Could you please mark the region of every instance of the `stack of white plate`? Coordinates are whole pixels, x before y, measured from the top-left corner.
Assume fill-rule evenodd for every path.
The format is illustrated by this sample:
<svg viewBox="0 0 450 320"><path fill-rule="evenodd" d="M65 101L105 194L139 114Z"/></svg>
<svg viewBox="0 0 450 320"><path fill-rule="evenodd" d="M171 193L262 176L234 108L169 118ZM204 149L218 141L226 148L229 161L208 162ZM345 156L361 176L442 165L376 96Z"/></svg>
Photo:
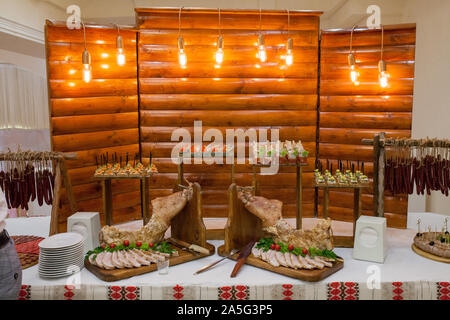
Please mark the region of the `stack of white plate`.
<svg viewBox="0 0 450 320"><path fill-rule="evenodd" d="M68 276L81 270L84 258L83 251L84 241L83 236L77 233L61 233L49 237L39 243L40 250L39 259L39 275L44 278L55 278Z"/></svg>

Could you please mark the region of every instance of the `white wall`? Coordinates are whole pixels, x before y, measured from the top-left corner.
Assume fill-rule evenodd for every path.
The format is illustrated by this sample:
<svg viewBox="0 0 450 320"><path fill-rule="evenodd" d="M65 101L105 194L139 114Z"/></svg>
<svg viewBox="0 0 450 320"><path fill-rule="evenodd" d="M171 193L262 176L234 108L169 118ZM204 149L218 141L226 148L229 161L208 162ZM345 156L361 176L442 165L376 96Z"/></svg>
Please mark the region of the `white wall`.
<svg viewBox="0 0 450 320"><path fill-rule="evenodd" d="M416 22L417 26L414 101L412 132L413 137L420 138L429 137L446 138L450 137L450 27L450 0L408 0L402 22ZM450 198L444 196L439 192L434 192L431 196L426 196L426 211L450 215Z"/></svg>

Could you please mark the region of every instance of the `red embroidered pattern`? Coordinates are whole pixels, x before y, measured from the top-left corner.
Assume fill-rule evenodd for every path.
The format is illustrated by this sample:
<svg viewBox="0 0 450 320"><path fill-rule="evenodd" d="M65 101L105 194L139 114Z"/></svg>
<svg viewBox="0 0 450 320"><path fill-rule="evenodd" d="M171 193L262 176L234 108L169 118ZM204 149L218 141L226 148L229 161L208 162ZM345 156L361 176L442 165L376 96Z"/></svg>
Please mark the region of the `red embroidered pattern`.
<svg viewBox="0 0 450 320"><path fill-rule="evenodd" d="M327 284L327 300L359 300L359 284L355 282L335 282Z"/></svg>
<svg viewBox="0 0 450 320"><path fill-rule="evenodd" d="M291 295L292 297L293 293L291 290L293 286L292 284L283 284L282 286L283 290L282 294L284 295L283 300L292 300Z"/></svg>
<svg viewBox="0 0 450 320"><path fill-rule="evenodd" d="M65 285L64 288L64 300L72 300L72 299L75 295L76 294L72 291L75 289L75 286L71 285Z"/></svg>
<svg viewBox="0 0 450 320"><path fill-rule="evenodd" d="M31 286L29 285L22 285L19 294L18 300L30 300L31 298Z"/></svg>
<svg viewBox="0 0 450 320"><path fill-rule="evenodd" d="M438 282L437 285L437 299L440 300L450 300L450 282Z"/></svg>
<svg viewBox="0 0 450 320"><path fill-rule="evenodd" d="M181 292L185 289L181 286L179 286L178 284L174 287L173 288L174 292L173 297L177 300L181 300L184 296L185 295Z"/></svg>
<svg viewBox="0 0 450 320"><path fill-rule="evenodd" d="M246 286L242 285L239 285L235 286L229 286L219 287L218 290L218 296L219 300L249 300L249 288Z"/></svg>
<svg viewBox="0 0 450 320"><path fill-rule="evenodd" d="M404 299L402 295L404 292L403 288L402 290L403 283L401 282L393 282L392 284L394 288L393 291L393 300L402 300Z"/></svg>
<svg viewBox="0 0 450 320"><path fill-rule="evenodd" d="M111 300L140 300L140 289L139 287L129 286L109 286L108 289L108 299Z"/></svg>

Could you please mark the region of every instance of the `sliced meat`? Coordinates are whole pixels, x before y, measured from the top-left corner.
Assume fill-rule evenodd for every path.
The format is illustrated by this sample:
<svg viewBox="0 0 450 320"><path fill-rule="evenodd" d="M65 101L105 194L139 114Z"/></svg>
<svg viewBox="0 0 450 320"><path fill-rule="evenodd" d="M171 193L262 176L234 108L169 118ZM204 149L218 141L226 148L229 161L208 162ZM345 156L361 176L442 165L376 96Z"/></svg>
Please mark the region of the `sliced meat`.
<svg viewBox="0 0 450 320"><path fill-rule="evenodd" d="M276 258L275 253L276 255L276 251L272 250L269 250L266 255L267 259L268 258L267 262L273 266L275 267L279 267L280 265L277 259Z"/></svg>
<svg viewBox="0 0 450 320"><path fill-rule="evenodd" d="M270 250L268 251L266 251L262 250L261 255L261 259L264 261L268 261L268 257L267 256Z"/></svg>
<svg viewBox="0 0 450 320"><path fill-rule="evenodd" d="M125 268L125 266L121 259L119 258L118 251L114 251L112 254L112 260L111 258L112 263L116 268L121 269L121 268Z"/></svg>
<svg viewBox="0 0 450 320"><path fill-rule="evenodd" d="M93 265L96 265L94 257L96 256L96 254L92 254L88 257L88 261Z"/></svg>
<svg viewBox="0 0 450 320"><path fill-rule="evenodd" d="M118 251L118 257L121 261L125 268L131 268L135 267L133 265L128 259L126 255L124 250L120 250L122 251Z"/></svg>
<svg viewBox="0 0 450 320"><path fill-rule="evenodd" d="M280 264L281 265L286 267L288 266L285 258L283 253L279 251L276 251L275 255L277 259Z"/></svg>
<svg viewBox="0 0 450 320"><path fill-rule="evenodd" d="M112 262L112 253L110 252L105 252L105 254L102 262L105 268L105 269L110 270L115 269L115 267Z"/></svg>
<svg viewBox="0 0 450 320"><path fill-rule="evenodd" d="M107 251L104 251L98 254L97 255L95 259L95 263L99 268L106 269L103 263L103 259L106 252Z"/></svg>
<svg viewBox="0 0 450 320"><path fill-rule="evenodd" d="M301 255L298 255L297 257L299 261L299 262L302 266L302 268L307 269L314 269L314 266L308 263L305 258Z"/></svg>
<svg viewBox="0 0 450 320"><path fill-rule="evenodd" d="M305 258L305 259L309 264L314 266L320 269L323 269L324 268L324 264L319 262L315 260L309 256L307 255Z"/></svg>
<svg viewBox="0 0 450 320"><path fill-rule="evenodd" d="M301 269L302 267L302 265L300 264L298 259L297 256L291 253L290 254L291 261L294 266L295 269Z"/></svg>
<svg viewBox="0 0 450 320"><path fill-rule="evenodd" d="M261 253L262 249L258 249L256 246L256 244L252 249L251 251L253 255L255 258L259 258L261 255Z"/></svg>
<svg viewBox="0 0 450 320"><path fill-rule="evenodd" d="M124 251L124 254L129 262L133 267L140 267L141 265L134 257L134 255L127 251Z"/></svg>
<svg viewBox="0 0 450 320"><path fill-rule="evenodd" d="M286 252L285 254L284 252L284 256L288 267L296 269L295 268L295 267L291 260L290 254L291 254L290 252Z"/></svg>
<svg viewBox="0 0 450 320"><path fill-rule="evenodd" d="M315 258L314 256L314 260L320 263L321 263L327 267L332 267L333 265L332 263L324 260L323 257L316 256Z"/></svg>
<svg viewBox="0 0 450 320"><path fill-rule="evenodd" d="M133 250L129 250L128 253L130 253L134 257L136 261L142 265L149 265L152 263L146 259L142 257L136 252Z"/></svg>

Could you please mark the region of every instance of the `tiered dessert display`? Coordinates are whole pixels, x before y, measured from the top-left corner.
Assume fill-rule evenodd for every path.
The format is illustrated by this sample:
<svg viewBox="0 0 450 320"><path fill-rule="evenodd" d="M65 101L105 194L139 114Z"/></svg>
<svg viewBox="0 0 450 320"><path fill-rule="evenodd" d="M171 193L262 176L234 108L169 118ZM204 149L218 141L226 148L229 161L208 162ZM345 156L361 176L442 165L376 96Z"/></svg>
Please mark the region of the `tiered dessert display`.
<svg viewBox="0 0 450 320"><path fill-rule="evenodd" d="M361 163L361 168L359 160L357 163L347 161L346 164L340 160L338 162L338 168L333 174L333 165L327 160L326 169L323 170L323 162L317 162L315 171L314 172L314 187L323 189L323 218L328 218L329 196L329 189L336 188L353 189L354 195L353 224L353 236L335 236L335 245L338 247L353 247L354 239L356 228L356 221L361 214L362 204L362 195L361 188L369 188L369 179L364 173L364 162Z"/></svg>
<svg viewBox="0 0 450 320"><path fill-rule="evenodd" d="M105 281L115 281L157 270L157 261L168 260L170 265L176 265L214 254L215 247L206 242L206 229L202 221L201 190L199 183L188 183L180 173L173 193L167 196L155 198L151 202L152 215L147 224L144 218L144 225L140 230L132 231L125 231L113 226L108 225L103 227L100 232L99 238L101 246L87 253L84 266L98 277ZM165 239L165 233L171 226L171 239Z"/></svg>
<svg viewBox="0 0 450 320"><path fill-rule="evenodd" d="M446 218L440 233L436 229L433 233L430 225L428 228L428 232L421 232L420 225L421 222L419 218L418 222L418 231L415 237L412 246L413 251L422 256L426 258L441 262L450 263L450 234L448 230L448 218Z"/></svg>

